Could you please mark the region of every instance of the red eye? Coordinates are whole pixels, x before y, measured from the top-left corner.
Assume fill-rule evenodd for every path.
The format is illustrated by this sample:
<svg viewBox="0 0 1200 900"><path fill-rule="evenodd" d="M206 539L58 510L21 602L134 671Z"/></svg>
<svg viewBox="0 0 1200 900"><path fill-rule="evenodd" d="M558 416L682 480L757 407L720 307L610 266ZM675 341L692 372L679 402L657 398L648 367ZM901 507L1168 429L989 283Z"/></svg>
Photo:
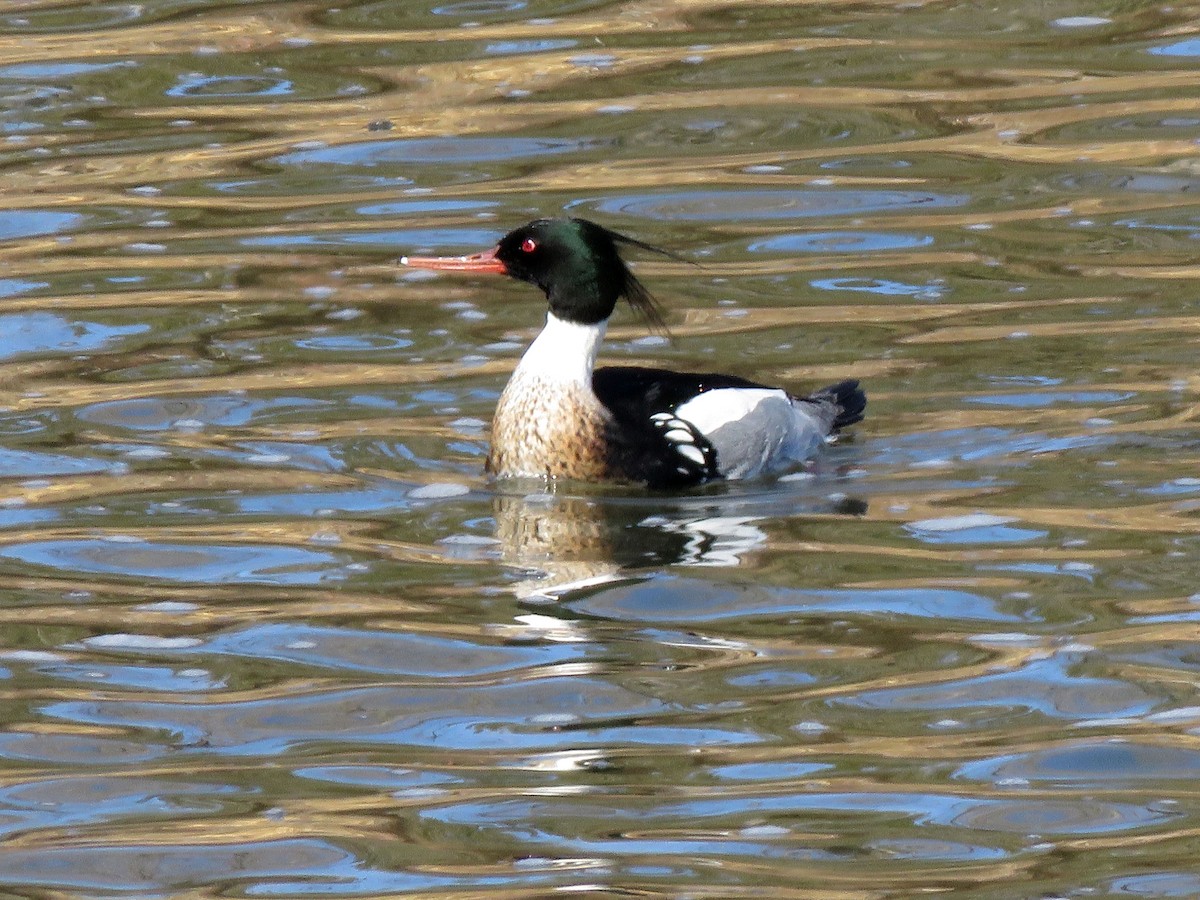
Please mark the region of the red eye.
<svg viewBox="0 0 1200 900"><path fill-rule="evenodd" d="M533 253L538 247L537 242L531 238L526 238L522 243L520 247L521 250L526 253Z"/></svg>

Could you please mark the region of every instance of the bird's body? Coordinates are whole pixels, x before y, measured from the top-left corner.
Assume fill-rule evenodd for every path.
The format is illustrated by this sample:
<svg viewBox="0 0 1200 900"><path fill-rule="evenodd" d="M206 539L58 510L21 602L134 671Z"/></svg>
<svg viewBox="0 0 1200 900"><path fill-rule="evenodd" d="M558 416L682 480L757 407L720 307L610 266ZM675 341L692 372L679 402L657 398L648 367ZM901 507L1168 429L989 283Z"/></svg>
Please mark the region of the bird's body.
<svg viewBox="0 0 1200 900"><path fill-rule="evenodd" d="M595 368L596 357L618 297L623 297L654 321L658 321L655 303L617 255L616 242L645 246L583 219L538 220L507 234L493 251L459 258L405 258L405 264L426 268L504 273L539 285L551 301L545 327L523 356L501 396L494 416L487 470L492 476L634 481L654 487L679 487L719 478L751 478L787 469L813 456L832 432L862 419L866 399L856 381L844 381L804 398L731 375L685 373L638 367Z"/></svg>
<svg viewBox="0 0 1200 900"><path fill-rule="evenodd" d="M565 477L586 480L608 480L615 476L610 458L614 419L592 388L593 365L604 333L603 326L582 325L560 320L550 314L544 329L527 350L500 396L493 419L491 448L485 468L495 476Z"/></svg>

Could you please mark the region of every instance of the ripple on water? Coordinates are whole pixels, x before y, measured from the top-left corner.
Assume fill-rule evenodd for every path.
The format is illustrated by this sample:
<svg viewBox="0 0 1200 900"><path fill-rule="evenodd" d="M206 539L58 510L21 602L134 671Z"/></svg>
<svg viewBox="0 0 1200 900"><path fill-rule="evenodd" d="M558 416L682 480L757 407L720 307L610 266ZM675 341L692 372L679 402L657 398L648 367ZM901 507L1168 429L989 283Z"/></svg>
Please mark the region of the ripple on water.
<svg viewBox="0 0 1200 900"><path fill-rule="evenodd" d="M543 841L552 840L577 852L623 855L643 853L766 856L790 855L793 849L754 841L759 834L745 827L748 820L760 821L764 815L777 820L791 820L799 828L830 828L830 816L861 818L860 828L872 822L877 829L880 815L888 813L908 817L918 826L946 826L987 833L1083 835L1129 830L1167 821L1177 816L1133 804L1089 800L1069 803L1035 798L1016 800L981 799L936 793L895 793L862 791L752 795L727 793L679 803L664 803L648 808L630 803L590 803L579 797L548 797L536 800L484 800L452 804L426 810L423 817L446 824L503 832L509 839ZM625 821L643 837L611 838L615 822ZM585 830L599 822L609 823L606 830L589 836ZM843 832L857 825L842 821ZM667 833L655 834L656 823Z"/></svg>
<svg viewBox="0 0 1200 900"><path fill-rule="evenodd" d="M1001 848L945 840L913 838L883 839L869 842L866 846L882 856L893 859L942 861L983 861L1003 859L1010 855Z"/></svg>
<svg viewBox="0 0 1200 900"><path fill-rule="evenodd" d="M274 158L277 164L293 166L331 165L369 167L386 164L406 163L413 164L445 164L515 160L558 155L593 149L600 145L597 141L585 138L572 139L507 137L459 137L402 139L379 141L368 141L294 151Z"/></svg>
<svg viewBox="0 0 1200 900"><path fill-rule="evenodd" d="M79 419L95 424L139 431L163 431L177 427L199 428L207 426L237 427L269 420L274 415L330 406L326 401L300 397L263 398L246 395L213 395L201 397L151 397L98 403L83 407L75 414Z"/></svg>
<svg viewBox="0 0 1200 900"><path fill-rule="evenodd" d="M784 781L807 778L817 773L832 770L834 765L825 763L775 762L733 764L715 767L710 770L713 776L724 780L739 781Z"/></svg>
<svg viewBox="0 0 1200 900"><path fill-rule="evenodd" d="M176 84L164 91L167 96L175 98L202 99L226 99L280 97L292 95L296 91L293 82L288 78L257 75L208 75L193 72L180 74Z"/></svg>
<svg viewBox="0 0 1200 900"><path fill-rule="evenodd" d="M0 758L77 766L139 763L157 759L169 752L167 747L114 738L72 733L61 733L50 730L34 732L0 732Z"/></svg>
<svg viewBox="0 0 1200 900"><path fill-rule="evenodd" d="M32 281L22 278L0 278L0 298L16 296L49 287L49 283L44 281Z"/></svg>
<svg viewBox="0 0 1200 900"><path fill-rule="evenodd" d="M219 654L274 659L347 670L434 677L468 677L514 670L523 670L577 660L586 656L586 650L578 644L539 646L492 646L416 633L394 633L280 624L261 624L219 636L201 646L187 649L189 654Z"/></svg>
<svg viewBox="0 0 1200 900"><path fill-rule="evenodd" d="M1107 802L1084 797L1077 797L1066 800L1026 799L982 802L971 805L939 823L983 831L1060 836L1099 834L1129 830L1168 821L1179 816L1131 803Z"/></svg>
<svg viewBox="0 0 1200 900"><path fill-rule="evenodd" d="M1200 876L1192 872L1180 871L1172 871L1132 876L1116 879L1109 883L1109 890L1115 894L1143 897L1170 897L1193 898L1200 896Z"/></svg>
<svg viewBox="0 0 1200 900"><path fill-rule="evenodd" d="M1174 670L1184 673L1191 679L1200 674L1200 643L1187 641L1179 642L1157 641L1147 646L1133 644L1124 653L1114 654L1114 660L1120 663L1162 668L1169 671Z"/></svg>
<svg viewBox="0 0 1200 900"><path fill-rule="evenodd" d="M476 200L460 200L429 197L431 198L363 204L355 207L355 213L365 216L388 216L425 215L433 213L450 213L488 210L500 205L494 201Z"/></svg>
<svg viewBox="0 0 1200 900"><path fill-rule="evenodd" d="M123 471L127 468L123 463L106 460L0 447L0 471L6 477L44 477L60 475L76 475Z"/></svg>
<svg viewBox="0 0 1200 900"><path fill-rule="evenodd" d="M35 671L47 677L95 685L100 688L124 688L163 692L204 692L219 689L225 683L202 669L181 670L144 664L123 666L118 665L87 663L61 663L34 667Z"/></svg>
<svg viewBox="0 0 1200 900"><path fill-rule="evenodd" d="M1050 717L1073 720L1144 715L1159 702L1137 684L1110 678L1087 677L1069 669L1075 661L1072 654L1057 654L1051 658L1036 660L1012 671L980 676L972 673L970 677L921 686L873 690L834 699L832 703L882 710L921 710L938 711L987 707L1014 710L1033 710Z"/></svg>
<svg viewBox="0 0 1200 900"><path fill-rule="evenodd" d="M970 201L970 196L906 190L818 189L792 190L694 191L581 200L568 205L570 209L586 209L616 215L625 215L668 221L756 221L858 215L871 212L910 211L917 208L934 209L961 207Z"/></svg>
<svg viewBox="0 0 1200 900"><path fill-rule="evenodd" d="M298 349L326 352L363 352L394 351L412 346L412 339L391 335L363 333L365 334L348 334L318 335L295 340L294 345Z"/></svg>
<svg viewBox="0 0 1200 900"><path fill-rule="evenodd" d="M894 251L929 246L934 243L934 238L929 235L858 231L838 231L806 234L788 234L750 243L748 249L752 252L808 253L860 253Z"/></svg>
<svg viewBox="0 0 1200 900"><path fill-rule="evenodd" d="M1043 130L1025 139L1030 143L1045 143L1056 142L1068 145L1089 142L1099 144L1122 140L1191 139L1200 120L1196 116L1176 113L1154 113L1128 114L1112 118L1090 118L1080 122L1072 122ZM1135 187L1135 191L1146 189L1149 185L1143 183ZM1178 186L1181 179L1168 177L1164 181L1174 180ZM1148 173L1150 179L1159 173Z"/></svg>
<svg viewBox="0 0 1200 900"><path fill-rule="evenodd" d="M87 4L63 8L56 5L48 8L38 9L34 8L20 9L20 15L6 16L3 20L6 27L18 32L71 32L127 26L147 17L158 7L138 2L122 3L111 3Z"/></svg>
<svg viewBox="0 0 1200 900"><path fill-rule="evenodd" d="M104 349L125 337L150 332L151 326L147 323L112 325L89 321L67 319L57 314L40 312L0 314L0 333L3 337L3 343L0 347L0 359L42 355L76 354Z"/></svg>
<svg viewBox="0 0 1200 900"><path fill-rule="evenodd" d="M1025 617L1002 611L996 602L983 596L964 591L940 588L854 589L794 589L748 584L722 584L684 578L663 576L634 584L626 584L600 591L586 598L567 604L575 611L610 619L655 622L705 622L761 616L791 617L800 614L824 615L831 614L892 615L939 619L945 618L1005 622L1025 621Z"/></svg>
<svg viewBox="0 0 1200 900"><path fill-rule="evenodd" d="M274 881L285 878L328 876L350 878L359 861L347 851L321 840L298 839L206 845L202 843L107 846L93 844L87 847L45 847L34 850L0 850L0 865L6 884L108 891L159 891L258 879Z"/></svg>
<svg viewBox="0 0 1200 900"><path fill-rule="evenodd" d="M293 771L294 775L302 778L357 787L393 790L461 784L465 779L444 773L416 769L369 765L332 765L300 768Z"/></svg>
<svg viewBox="0 0 1200 900"><path fill-rule="evenodd" d="M819 290L835 292L863 293L881 296L914 296L920 299L939 300L949 291L945 284L928 282L921 284L905 282L889 279L858 277L837 277L825 279L815 279L809 283L812 287Z"/></svg>
<svg viewBox="0 0 1200 900"><path fill-rule="evenodd" d="M73 62L52 62L22 63L0 67L0 79L18 81L73 79L88 75L122 68L137 67L137 63L131 60L119 60L110 62L98 63L71 61Z"/></svg>
<svg viewBox="0 0 1200 900"><path fill-rule="evenodd" d="M977 513L966 515L916 521L906 524L904 529L923 542L933 544L1010 543L1028 542L1046 537L1048 532L1044 530L1012 527L1011 523L1017 520L1013 517Z"/></svg>
<svg viewBox="0 0 1200 900"><path fill-rule="evenodd" d="M528 4L523 0L461 0L457 2L435 6L431 10L434 15L460 17L488 16L524 10Z"/></svg>
<svg viewBox="0 0 1200 900"><path fill-rule="evenodd" d="M1200 38L1189 38L1184 40L1150 48L1147 52L1154 55L1176 57L1200 57Z"/></svg>
<svg viewBox="0 0 1200 900"><path fill-rule="evenodd" d="M295 233L257 236L242 238L237 242L243 247L306 247L369 246L384 250L389 250L462 245L475 248L494 244L499 234L493 230L477 229L447 228L443 229L398 229L382 231L323 231L315 234ZM415 270L401 273L411 276Z"/></svg>
<svg viewBox="0 0 1200 900"><path fill-rule="evenodd" d="M969 403L996 406L1007 406L1017 408L1045 408L1064 403L1075 404L1102 405L1122 402L1134 398L1137 394L1126 391L1075 391L1073 392L1036 392L1017 394L986 395L963 398Z"/></svg>
<svg viewBox="0 0 1200 900"><path fill-rule="evenodd" d="M1200 752L1191 749L1113 740L1078 743L1029 753L1005 755L976 761L959 767L953 777L994 782L1015 779L1025 782L1072 786L1089 786L1113 790L1134 784L1164 780L1181 780L1192 782L1200 779Z"/></svg>
<svg viewBox="0 0 1200 900"><path fill-rule="evenodd" d="M6 812L0 826L0 834L9 834L34 828L59 828L85 826L123 818L146 815L164 817L221 811L220 797L243 796L247 791L231 785L177 782L151 778L129 778L109 776L80 776L69 778L37 780L9 785L0 790L0 807Z"/></svg>
<svg viewBox="0 0 1200 900"><path fill-rule="evenodd" d="M602 0L573 0L568 4L546 0L452 0L446 3L416 4L397 3L392 0L368 0L362 3L337 4L326 15L325 21L336 27L382 31L390 29L426 28L435 29L454 40L461 40L464 36L460 29L469 29L481 25L494 25L502 23L520 23L521 34L557 21L559 17L584 14L591 8L601 9L610 5Z"/></svg>
<svg viewBox="0 0 1200 900"><path fill-rule="evenodd" d="M403 490L387 483L357 491L337 492L286 492L271 494L244 494L228 499L241 512L251 514L310 518L323 515L346 513L365 513L374 516L392 516L411 507ZM177 508L179 512L195 515L211 515L210 510L202 506ZM293 466L297 463L294 457L288 463ZM325 469L334 469L334 465L327 465Z"/></svg>
<svg viewBox="0 0 1200 900"><path fill-rule="evenodd" d="M775 666L768 667L756 667L747 672L732 675L726 679L728 684L735 687L749 688L778 687L790 687L815 684L818 680L816 676L806 671Z"/></svg>
<svg viewBox="0 0 1200 900"><path fill-rule="evenodd" d="M369 175L346 172L329 172L315 175L312 169L286 170L280 174L256 178L216 179L188 184L193 191L232 196L267 197L288 197L312 195L344 196L364 191L398 191L412 184L412 180L395 173Z"/></svg>
<svg viewBox="0 0 1200 900"><path fill-rule="evenodd" d="M570 49L578 45L578 41L573 39L546 39L505 40L488 42L483 51L490 55L506 56L545 52L556 50Z"/></svg>
<svg viewBox="0 0 1200 900"><path fill-rule="evenodd" d="M919 432L894 436L874 443L869 449L874 455L872 465L903 464L923 466L941 462L969 462L994 459L1012 455L1026 455L1059 452L1116 443L1115 437L1098 434L1053 436L1032 431L990 427Z"/></svg>
<svg viewBox="0 0 1200 900"><path fill-rule="evenodd" d="M0 557L68 572L157 579L175 582L210 584L215 583L289 585L314 585L346 578L345 559L331 554L288 546L259 544L245 545L183 544L142 540L114 541L99 539L33 541L0 547Z"/></svg>
<svg viewBox="0 0 1200 900"><path fill-rule="evenodd" d="M49 210L18 209L5 211L4 215L0 217L0 241L12 240L58 233L78 229L83 225L85 218L82 214Z"/></svg>
<svg viewBox="0 0 1200 900"><path fill-rule="evenodd" d="M213 703L149 702L102 698L51 703L41 710L48 716L78 723L166 730L187 745L203 745L209 753L274 754L293 746L317 743L435 747L440 751L551 750L588 743L648 745L675 748L756 743L762 739L753 732L678 724L669 718L676 706L593 678L557 676L515 683L483 684L447 678L443 684L349 689L277 696L260 700Z"/></svg>

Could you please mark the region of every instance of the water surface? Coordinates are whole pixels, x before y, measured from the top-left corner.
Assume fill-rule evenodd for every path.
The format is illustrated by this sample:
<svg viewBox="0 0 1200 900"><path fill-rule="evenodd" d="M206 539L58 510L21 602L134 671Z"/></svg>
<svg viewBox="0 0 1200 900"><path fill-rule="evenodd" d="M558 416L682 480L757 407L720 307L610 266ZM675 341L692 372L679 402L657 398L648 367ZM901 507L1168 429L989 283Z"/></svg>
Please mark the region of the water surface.
<svg viewBox="0 0 1200 900"><path fill-rule="evenodd" d="M5 708L0 720L0 887L15 896L382 896L904 897L940 890L970 897L1195 896L1200 647L1195 261L1200 233L1196 24L1185 7L1048 3L995 6L592 2L96 3L26 0L0 12L0 607ZM606 359L723 371L803 389L858 376L872 398L867 420L807 468L773 482L709 486L673 496L614 487L491 485L480 475L493 403L544 310L527 286L401 271L403 253L469 253L534 215L585 215L682 256L635 258L636 270L669 309L670 341L618 314Z"/></svg>

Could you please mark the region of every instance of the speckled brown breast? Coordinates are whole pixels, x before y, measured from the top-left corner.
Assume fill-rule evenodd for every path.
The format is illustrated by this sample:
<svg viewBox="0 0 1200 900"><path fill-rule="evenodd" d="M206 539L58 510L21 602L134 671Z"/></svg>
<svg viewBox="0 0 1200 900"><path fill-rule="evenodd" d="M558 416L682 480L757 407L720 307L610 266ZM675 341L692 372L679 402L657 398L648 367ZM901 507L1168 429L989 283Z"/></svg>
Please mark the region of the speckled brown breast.
<svg viewBox="0 0 1200 900"><path fill-rule="evenodd" d="M514 377L502 394L493 420L491 449L486 466L487 473L499 477L539 477L607 480L617 476L609 462L610 417L596 397L579 385L549 382L538 378Z"/></svg>

